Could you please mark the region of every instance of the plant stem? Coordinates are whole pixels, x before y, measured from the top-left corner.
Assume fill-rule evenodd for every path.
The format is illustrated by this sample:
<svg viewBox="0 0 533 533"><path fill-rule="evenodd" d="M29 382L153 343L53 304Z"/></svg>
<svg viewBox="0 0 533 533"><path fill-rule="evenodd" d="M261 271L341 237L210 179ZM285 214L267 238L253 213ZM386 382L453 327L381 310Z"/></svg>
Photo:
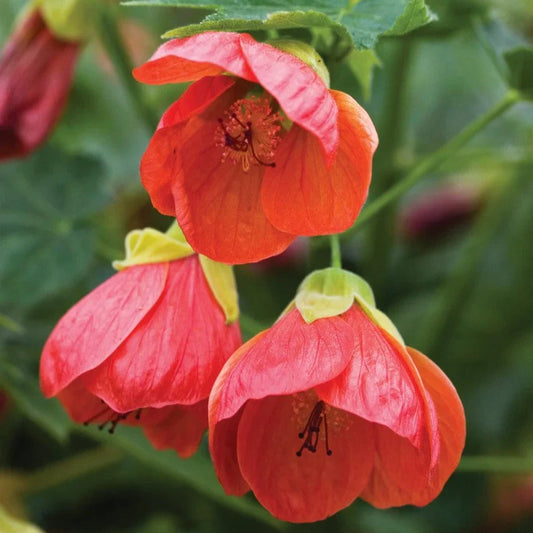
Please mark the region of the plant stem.
<svg viewBox="0 0 533 533"><path fill-rule="evenodd" d="M41 492L78 478L95 471L109 466L119 461L124 456L116 447L101 446L101 447L87 451L46 466L30 474L24 476L24 493L28 494Z"/></svg>
<svg viewBox="0 0 533 533"><path fill-rule="evenodd" d="M511 107L522 99L521 95L518 91L511 89L506 94L503 99L488 111L465 128L460 133L439 149L421 160L406 176L371 203L364 209L354 225L341 235L343 239L351 236L356 231L360 229L379 212L402 195L417 183L425 176L436 169L444 162L452 156L475 135Z"/></svg>
<svg viewBox="0 0 533 533"><path fill-rule="evenodd" d="M340 239L338 234L330 235L331 257L331 266L337 268L342 268L342 257L340 245Z"/></svg>
<svg viewBox="0 0 533 533"><path fill-rule="evenodd" d="M388 61L391 65L390 74L387 79L387 91L379 122L380 142L376 156L374 174L373 195L378 198L390 188L397 180L399 173L397 162L399 149L402 147L405 128L406 98L407 82L416 42L411 38L405 39L392 43L393 49ZM378 295L383 293L388 277L390 259L394 242L394 230L396 215L396 206L393 201L374 222L369 230L368 236L365 241L365 250L363 268L365 275ZM379 269L375 269L375 265L380 265Z"/></svg>
<svg viewBox="0 0 533 533"><path fill-rule="evenodd" d="M117 74L124 88L128 94L138 114L149 132L154 131L158 121L158 119L146 103L144 99L140 85L132 76L133 65L117 26L117 18L113 6L103 6L101 10L100 25L100 37L114 65Z"/></svg>
<svg viewBox="0 0 533 533"><path fill-rule="evenodd" d="M459 465L456 471L463 472L482 472L508 474L524 474L533 472L533 457L524 457L486 456L463 456Z"/></svg>

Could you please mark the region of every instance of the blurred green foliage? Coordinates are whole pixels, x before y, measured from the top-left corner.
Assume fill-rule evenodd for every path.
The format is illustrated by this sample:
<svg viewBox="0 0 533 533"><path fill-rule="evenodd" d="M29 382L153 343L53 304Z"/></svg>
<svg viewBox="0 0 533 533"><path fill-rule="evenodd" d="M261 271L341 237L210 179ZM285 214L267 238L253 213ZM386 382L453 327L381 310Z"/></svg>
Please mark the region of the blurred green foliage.
<svg viewBox="0 0 533 533"><path fill-rule="evenodd" d="M227 498L215 480L205 443L195 458L181 462L173 452L155 452L136 429L120 427L114 436L72 424L55 400L43 400L38 388L38 361L43 342L65 310L111 274L110 260L122 256L122 240L127 230L150 225L164 230L171 220L154 212L138 180L138 163L152 132L101 42L92 41L81 56L67 109L47 144L25 160L0 164L0 386L9 399L0 417L0 502L23 503L29 518L48 533L181 533L271 531L275 530L392 533L513 532L530 531L533 526L533 499L524 507L519 498L530 498L526 482L532 466L524 461L523 490L506 506L506 477L495 462L491 472L457 471L437 500L425 508L376 510L360 501L321 524L283 525L261 510L251 498ZM468 428L466 454L533 457L533 297L533 248L530 243L533 226L533 106L524 101L499 118L436 171L426 176L397 203L392 203L343 246L344 265L367 279L374 289L378 306L391 316L407 343L427 352L453 380L465 404ZM529 1L435 0L426 2L438 19L400 37L382 37L371 56L352 54L334 28L275 26L268 31L313 42L328 62L333 87L350 93L368 108L380 135L370 202L399 181L415 163L434 151L502 98L510 86L531 93L531 42L533 38L533 4ZM329 264L329 252L320 239L284 258L236 268L246 337L271 324L289 301L306 272ZM171 28L200 24L209 10L110 6L135 64L147 58L158 43L158 36ZM423 236L406 235L401 217L421 195L454 182L476 191L471 211L459 223L443 220L441 231ZM182 86L139 88L139 96L155 117L184 90ZM5 0L0 6L0 42L4 44L21 1ZM102 442L116 452L94 456L94 464L76 468L76 458L98 449ZM375 32L368 46L396 21L409 2L390 2L396 9L388 27ZM28 483L16 484L6 473L14 471ZM258 39L268 37L260 26L252 26ZM226 2L236 10L255 4ZM361 0L356 7L361 11L369 2Z"/></svg>

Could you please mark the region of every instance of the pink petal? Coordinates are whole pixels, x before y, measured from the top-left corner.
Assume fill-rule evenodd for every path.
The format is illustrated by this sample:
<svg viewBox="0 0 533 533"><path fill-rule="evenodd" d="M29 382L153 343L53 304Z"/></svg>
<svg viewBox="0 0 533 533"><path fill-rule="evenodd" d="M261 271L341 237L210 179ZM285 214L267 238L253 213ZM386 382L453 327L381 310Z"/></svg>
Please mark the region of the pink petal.
<svg viewBox="0 0 533 533"><path fill-rule="evenodd" d="M53 330L44 347L41 359L40 373L42 390L46 397L54 396L79 376L103 363L120 345L149 313L162 294L167 279L168 263L133 266L116 274L90 293L67 312Z"/></svg>

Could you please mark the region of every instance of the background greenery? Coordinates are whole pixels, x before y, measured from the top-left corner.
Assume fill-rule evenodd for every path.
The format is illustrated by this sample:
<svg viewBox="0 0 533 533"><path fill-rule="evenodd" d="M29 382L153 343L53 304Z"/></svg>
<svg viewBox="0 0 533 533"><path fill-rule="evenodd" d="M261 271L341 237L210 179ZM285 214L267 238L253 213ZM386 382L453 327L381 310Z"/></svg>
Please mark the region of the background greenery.
<svg viewBox="0 0 533 533"><path fill-rule="evenodd" d="M512 85L526 97L531 96L533 2L526 0L386 0L336 1L281 2L272 0L222 1L217 9L199 9L205 1L149 0L125 7L108 2L97 35L81 55L67 109L47 144L25 160L0 164L0 387L8 398L0 416L0 504L51 533L132 533L314 531L397 533L532 531L533 523L533 277L533 153L533 107L524 98L479 130L471 140L434 155L464 128L499 103ZM203 29L250 30L259 40L283 35L312 42L324 56L332 76L332 87L352 94L369 110L380 135L366 220L343 238L344 265L366 278L374 288L378 304L395 322L407 342L430 355L454 381L466 407L468 431L466 456L439 498L428 507L378 511L360 501L323 523L296 526L275 521L250 498L227 498L215 480L205 444L193 459L181 462L173 452L155 452L136 429L120 427L114 436L72 424L54 400L43 400L38 387L38 362L42 344L61 314L111 273L110 260L122 256L122 239L129 229L150 225L164 230L170 220L155 213L139 183L138 163L160 114L184 87L139 87L128 78L128 63L139 64L153 52L161 34L187 35ZM300 245L279 259L236 268L246 338L271 323L288 302L306 272L329 264L328 241L320 238ZM429 192L437 199L435 208L464 205L458 216L451 208L437 225L415 236L404 225ZM0 4L0 43L4 44L21 1L5 0ZM413 174L412 187L374 214L375 199ZM453 202L445 192L451 188L458 192Z"/></svg>

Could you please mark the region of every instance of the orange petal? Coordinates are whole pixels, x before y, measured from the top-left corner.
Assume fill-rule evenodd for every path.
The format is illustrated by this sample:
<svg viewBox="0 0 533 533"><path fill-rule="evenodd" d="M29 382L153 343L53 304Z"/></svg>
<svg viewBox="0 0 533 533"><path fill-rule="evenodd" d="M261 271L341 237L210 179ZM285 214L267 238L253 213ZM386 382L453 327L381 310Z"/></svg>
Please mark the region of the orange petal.
<svg viewBox="0 0 533 533"><path fill-rule="evenodd" d="M374 470L368 486L361 496L373 505L382 508L410 504L421 506L429 503L439 494L448 478L457 466L464 446L466 430L464 413L462 405L454 387L439 367L418 351L407 348L418 369L425 387L431 397L436 408L438 423L439 453L435 465L431 467L431 452L429 438L425 438L420 449L415 448L405 439L399 437L386 428L376 425L376 458Z"/></svg>
<svg viewBox="0 0 533 533"><path fill-rule="evenodd" d="M417 370L405 348L375 324L356 304L342 315L352 328L355 335L355 347L351 361L344 372L329 382L317 387L318 394L326 402L368 420L390 428L393 432L410 440L417 447L430 430L434 441L436 437L436 423L433 406L428 400L425 389Z"/></svg>
<svg viewBox="0 0 533 533"><path fill-rule="evenodd" d="M157 450L174 449L183 459L192 456L196 451L207 428L207 399L189 406L179 405L172 405L158 409L150 408L142 411L140 421L146 436Z"/></svg>
<svg viewBox="0 0 533 533"><path fill-rule="evenodd" d="M257 81L244 56L241 46L241 34L228 32L205 32L187 38L171 40L161 45L147 62L133 70L134 77L139 81L151 84L176 83L197 80L205 76L217 75L224 71L230 72L242 78L252 81Z"/></svg>
<svg viewBox="0 0 533 533"><path fill-rule="evenodd" d="M326 420L328 428L328 444L333 454L327 455L326 451L324 422L320 427L316 453L303 449L301 456L295 455L304 442L298 437L318 399L315 393L310 391L290 396L273 396L260 400L247 402L239 425L237 447L239 464L243 475L261 504L279 519L295 522L310 522L324 519L349 505L360 493L367 482L372 467L373 447L373 434L371 424L345 412L326 406Z"/></svg>
<svg viewBox="0 0 533 533"><path fill-rule="evenodd" d="M342 232L352 225L367 197L371 176L372 156L377 146L377 135L371 120L365 110L349 95L336 91L331 91L339 110L338 122L340 141L338 152L331 166L327 165L318 140L306 130L294 125L282 141L275 155L276 168L266 168L261 193L261 200L267 217L278 230L300 235L316 235Z"/></svg>
<svg viewBox="0 0 533 533"><path fill-rule="evenodd" d="M176 175L181 172L181 166L178 154L183 141L182 137L183 127L179 125L194 115L202 113L210 106L214 106L217 110L221 106L229 105L228 97L223 96L225 92L231 92L230 101L237 96L230 90L236 82L227 76L205 77L191 85L179 99L171 105L163 115L158 126L141 160L140 167L141 181L150 196L153 206L163 214L175 216L175 204L172 194L171 185Z"/></svg>
<svg viewBox="0 0 533 533"><path fill-rule="evenodd" d="M258 166L251 166L247 172L230 161L221 162L222 148L215 145L215 133L219 125L215 117L204 116L190 119L183 134L174 169L175 175L172 187L175 204L176 217L189 243L198 252L220 262L236 264L257 261L284 251L296 237L275 228L266 217L260 201L260 189L264 169Z"/></svg>

